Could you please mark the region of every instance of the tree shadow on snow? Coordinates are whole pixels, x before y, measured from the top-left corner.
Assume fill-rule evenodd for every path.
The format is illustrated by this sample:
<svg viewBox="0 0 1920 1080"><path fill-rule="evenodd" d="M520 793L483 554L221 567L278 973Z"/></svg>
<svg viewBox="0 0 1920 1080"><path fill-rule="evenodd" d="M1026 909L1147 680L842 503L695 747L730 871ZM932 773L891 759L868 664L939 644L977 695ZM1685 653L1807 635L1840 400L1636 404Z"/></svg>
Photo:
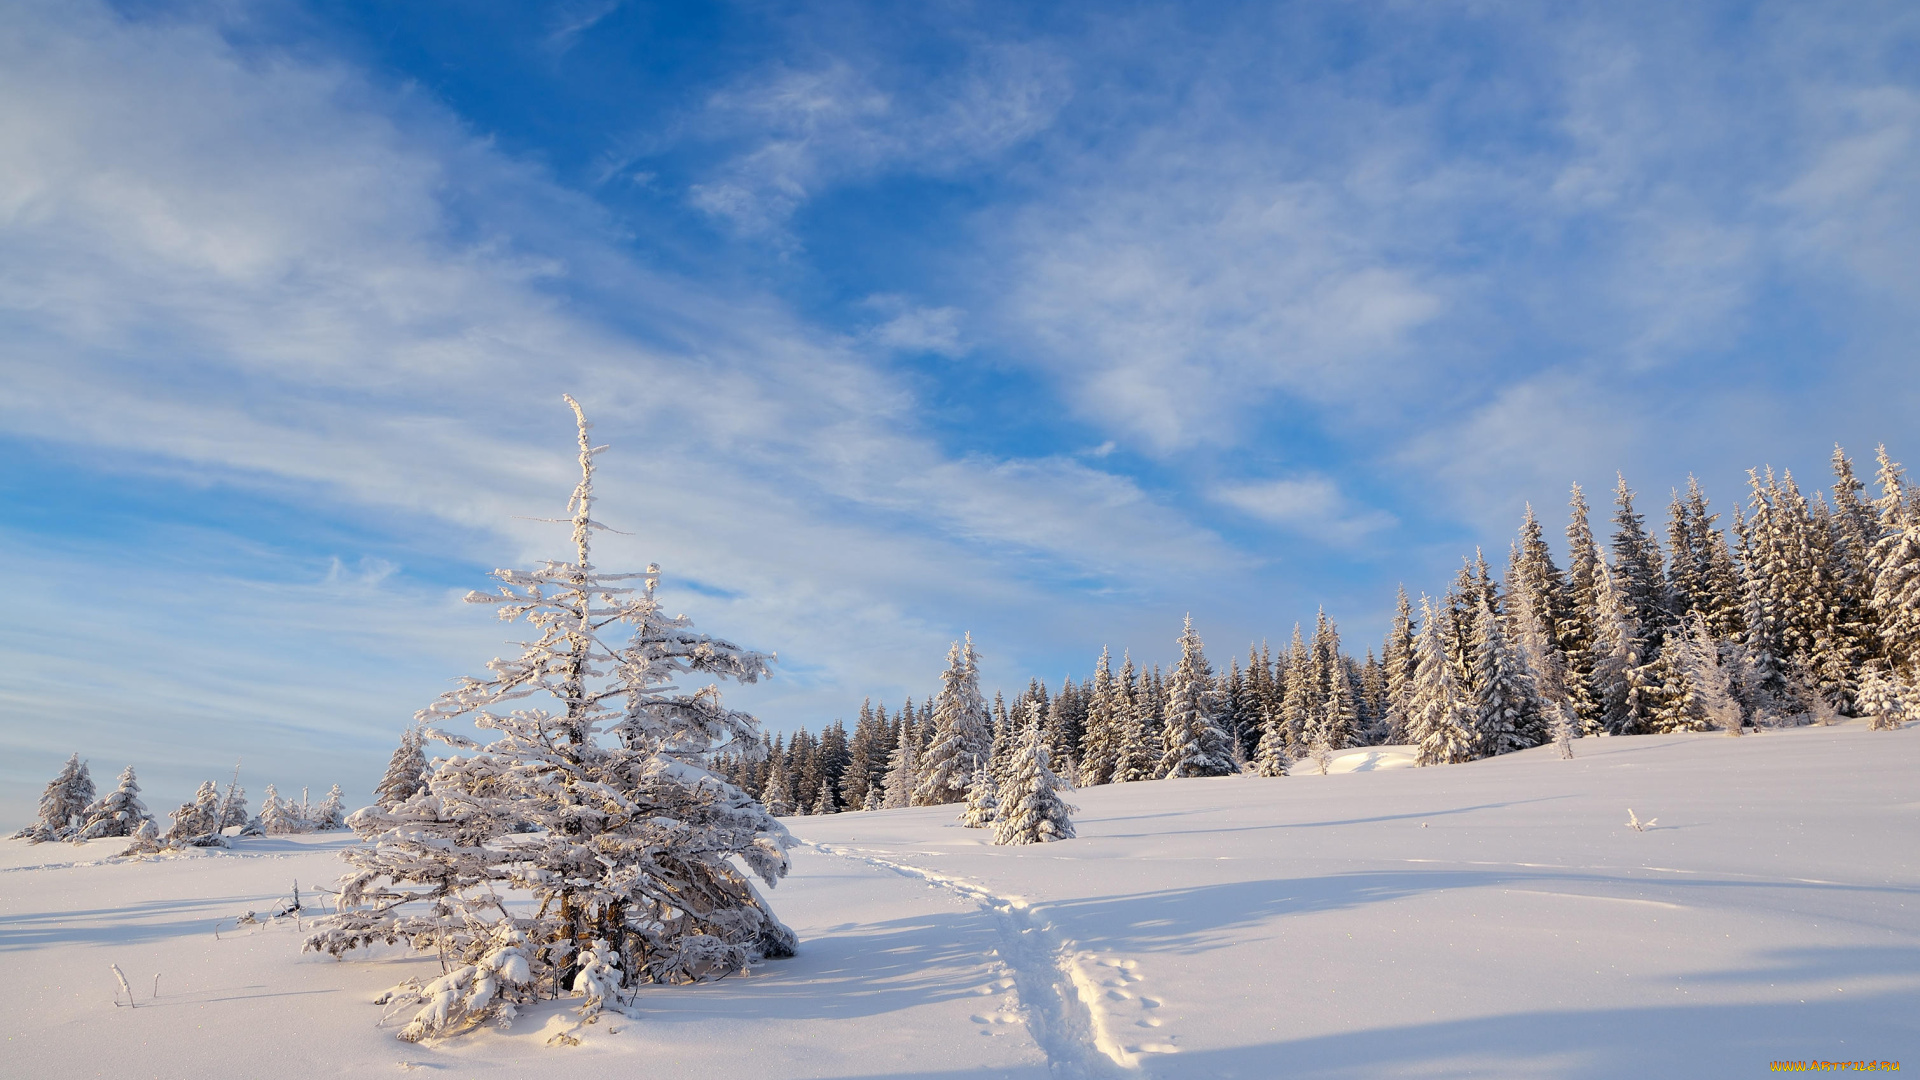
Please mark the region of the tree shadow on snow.
<svg viewBox="0 0 1920 1080"><path fill-rule="evenodd" d="M704 1020L715 1017L734 1019L841 1019L876 1015L958 998L989 1000L978 988L995 977L986 969L1003 942L990 916L981 911L960 910L866 924L852 924L804 935L797 957L764 963L748 976L689 986L643 988L635 1003L651 1023Z"/></svg>
<svg viewBox="0 0 1920 1080"><path fill-rule="evenodd" d="M1543 1077L1572 1080L1642 1076L1760 1076L1773 1060L1900 1060L1910 1058L1920 1032L1913 1021L1920 993L1845 994L1846 999L1694 1006L1680 1005L1532 1012L1383 1028L1154 1059L1148 1069L1156 1075L1223 1078L1307 1077L1340 1080L1380 1077Z"/></svg>
<svg viewBox="0 0 1920 1080"><path fill-rule="evenodd" d="M111 908L14 913L0 915L0 952L25 951L53 946L99 944L131 944L204 933L211 942L215 920L232 917L251 907L262 910L273 903L275 898L260 894L150 901ZM160 918L168 915L193 912L192 917Z"/></svg>

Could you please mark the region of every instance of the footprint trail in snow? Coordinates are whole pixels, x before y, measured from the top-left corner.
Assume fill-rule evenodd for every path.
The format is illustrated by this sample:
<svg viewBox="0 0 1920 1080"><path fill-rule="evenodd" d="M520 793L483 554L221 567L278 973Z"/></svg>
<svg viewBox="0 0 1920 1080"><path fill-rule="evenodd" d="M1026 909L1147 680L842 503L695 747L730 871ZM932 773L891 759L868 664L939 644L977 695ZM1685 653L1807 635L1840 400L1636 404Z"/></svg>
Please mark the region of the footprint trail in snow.
<svg viewBox="0 0 1920 1080"><path fill-rule="evenodd" d="M929 883L977 904L994 917L1003 943L999 953L1011 977L996 984L1004 989L1010 981L1022 1011L1018 1016L1001 1011L973 1017L991 1033L998 1026L1022 1019L1045 1055L1055 1076L1093 1079L1137 1075L1144 1055L1177 1052L1178 1047L1163 1039L1154 1039L1159 1001L1139 995L1129 988L1140 981L1135 961L1078 953L1024 899L1000 895L967 880L869 855L860 850L802 841L822 853L855 860Z"/></svg>

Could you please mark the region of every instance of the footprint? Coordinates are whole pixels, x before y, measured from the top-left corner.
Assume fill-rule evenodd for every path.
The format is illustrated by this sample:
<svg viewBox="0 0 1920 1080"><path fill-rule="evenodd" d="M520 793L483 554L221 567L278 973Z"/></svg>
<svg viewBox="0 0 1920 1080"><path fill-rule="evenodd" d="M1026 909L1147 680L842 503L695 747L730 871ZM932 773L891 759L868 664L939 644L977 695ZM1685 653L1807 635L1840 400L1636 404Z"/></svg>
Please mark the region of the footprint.
<svg viewBox="0 0 1920 1080"><path fill-rule="evenodd" d="M1180 1047L1167 1043L1143 1043L1128 1048L1131 1052L1140 1053L1147 1053L1170 1054L1180 1052Z"/></svg>
<svg viewBox="0 0 1920 1080"><path fill-rule="evenodd" d="M1125 991L1117 989L1110 989L1106 995L1109 999L1119 1001L1130 1000L1135 996Z"/></svg>
<svg viewBox="0 0 1920 1080"><path fill-rule="evenodd" d="M1156 1017L1149 1016L1136 1021L1136 1026L1148 1028L1154 1028L1161 1025L1161 1021Z"/></svg>
<svg viewBox="0 0 1920 1080"><path fill-rule="evenodd" d="M1139 1000L1143 1008L1153 1009L1161 1006L1161 1000L1148 997L1141 997Z"/></svg>

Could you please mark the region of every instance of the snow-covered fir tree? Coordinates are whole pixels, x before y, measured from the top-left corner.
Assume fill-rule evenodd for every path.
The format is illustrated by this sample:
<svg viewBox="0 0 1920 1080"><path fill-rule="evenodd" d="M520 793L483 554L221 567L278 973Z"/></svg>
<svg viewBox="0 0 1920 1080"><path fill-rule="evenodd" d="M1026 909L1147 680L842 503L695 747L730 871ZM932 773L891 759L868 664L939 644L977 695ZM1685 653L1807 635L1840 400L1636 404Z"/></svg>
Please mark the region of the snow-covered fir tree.
<svg viewBox="0 0 1920 1080"><path fill-rule="evenodd" d="M995 819L998 803L998 796L993 776L990 770L983 766L976 769L969 785L966 807L960 819L965 828L986 828L991 826Z"/></svg>
<svg viewBox="0 0 1920 1080"><path fill-rule="evenodd" d="M1532 674L1525 664L1523 655L1509 646L1501 619L1494 614L1484 596L1479 601L1474 644L1472 692L1479 755L1494 756L1541 743L1544 735L1544 724Z"/></svg>
<svg viewBox="0 0 1920 1080"><path fill-rule="evenodd" d="M572 984L584 947L604 938L625 981L679 982L719 977L764 958L792 955L795 936L773 916L751 878L771 886L787 873L790 836L761 804L706 766L720 755L758 752L757 721L722 704L717 686L683 691L678 681L702 675L751 682L767 674L770 658L693 631L687 618L661 613L656 566L640 574L604 574L591 560L594 456L586 418L570 397L578 425L581 477L569 505L576 558L527 570L498 570L499 592L469 594L469 602L494 604L503 620L526 620L537 636L516 657L491 661L487 676L466 678L416 717L423 725L467 719L496 737L484 746L444 728L425 733L456 751L438 760L425 788L394 808L368 806L349 820L367 845L345 853L354 870L339 883L339 912L322 923L306 947L339 955L367 944L400 940L441 955L456 983L428 1003L402 1037L439 1038L507 1018L539 987L557 993ZM529 905L503 906L499 896L509 889L527 894ZM440 1008L442 998L464 1003L456 1012ZM493 979L486 995L469 988Z"/></svg>
<svg viewBox="0 0 1920 1080"><path fill-rule="evenodd" d="M36 843L69 838L84 825L86 808L94 801L96 792L87 764L75 752L59 773L43 790L35 822L16 832L13 837Z"/></svg>
<svg viewBox="0 0 1920 1080"><path fill-rule="evenodd" d="M344 808L343 794L338 784L331 786L329 793L314 813L314 827L320 831L332 831L346 828L346 812Z"/></svg>
<svg viewBox="0 0 1920 1080"><path fill-rule="evenodd" d="M1278 713L1269 706L1262 717L1261 728L1262 732L1254 760L1254 771L1262 777L1280 777L1288 775L1293 761L1287 730Z"/></svg>
<svg viewBox="0 0 1920 1080"><path fill-rule="evenodd" d="M222 826L221 798L219 789L214 781L208 780L200 785L193 800L184 804L172 814L170 827L163 838L168 844L176 846L219 846Z"/></svg>
<svg viewBox="0 0 1920 1080"><path fill-rule="evenodd" d="M921 781L916 740L909 728L899 740L891 756L891 764L884 783L883 808L890 809L904 808L912 805L913 796Z"/></svg>
<svg viewBox="0 0 1920 1080"><path fill-rule="evenodd" d="M1416 747L1416 760L1419 765L1452 764L1474 759L1479 754L1473 698L1459 682L1453 661L1448 657L1445 643L1450 615L1444 606L1437 611L1424 595L1421 601L1421 628L1415 642L1416 670L1410 693L1409 737Z"/></svg>
<svg viewBox="0 0 1920 1080"><path fill-rule="evenodd" d="M1589 508L1579 483L1572 486L1570 501L1570 519L1566 531L1569 553L1565 613L1554 631L1567 665L1566 687L1584 734L1596 733L1603 727L1604 715L1593 682L1599 602L1598 581L1603 562L1589 523Z"/></svg>
<svg viewBox="0 0 1920 1080"><path fill-rule="evenodd" d="M1410 601L1403 585L1398 588L1395 618L1383 647L1382 658L1386 682L1386 706L1382 742L1396 745L1408 742L1409 689L1415 670L1414 639L1415 630Z"/></svg>
<svg viewBox="0 0 1920 1080"><path fill-rule="evenodd" d="M269 835L287 835L311 831L311 824L300 816L298 805L280 796L274 785L269 784L266 789L259 815L262 831Z"/></svg>
<svg viewBox="0 0 1920 1080"><path fill-rule="evenodd" d="M425 787L428 765L424 750L425 739L418 728L411 728L402 735L402 741L391 757L385 773L375 789L375 803L388 810L406 801Z"/></svg>
<svg viewBox="0 0 1920 1080"><path fill-rule="evenodd" d="M823 777L820 782L813 802L810 808L810 813L814 815L834 814L841 811L830 780Z"/></svg>
<svg viewBox="0 0 1920 1080"><path fill-rule="evenodd" d="M796 812L792 796L793 779L789 771L785 754L780 751L778 742L775 743L775 753L761 797L764 805L769 813L777 817L791 816Z"/></svg>
<svg viewBox="0 0 1920 1080"><path fill-rule="evenodd" d="M972 772L989 761L992 737L991 718L979 688L977 655L969 634L951 647L941 689L934 703L934 730L932 740L920 765L920 782L913 795L915 805L940 805L963 800Z"/></svg>
<svg viewBox="0 0 1920 1080"><path fill-rule="evenodd" d="M1180 640L1181 658L1167 683L1167 702L1160 772L1165 777L1220 776L1235 771L1230 737L1219 722L1221 703L1201 641L1188 616Z"/></svg>
<svg viewBox="0 0 1920 1080"><path fill-rule="evenodd" d="M1081 744L1080 767L1082 782L1088 785L1112 783L1119 756L1126 709L1111 668L1109 649L1103 646L1092 680Z"/></svg>
<svg viewBox="0 0 1920 1080"><path fill-rule="evenodd" d="M1119 734L1118 755L1111 782L1139 782L1153 779L1161 755L1153 737L1155 726L1152 719L1153 704L1150 691L1142 685L1129 655L1123 654L1121 688L1125 711Z"/></svg>
<svg viewBox="0 0 1920 1080"><path fill-rule="evenodd" d="M1859 702L1862 715L1866 717L1872 730L1900 730L1908 720L1920 718L1920 697L1913 688L1894 676L1878 670L1869 670L1861 681Z"/></svg>
<svg viewBox="0 0 1920 1080"><path fill-rule="evenodd" d="M85 807L82 813L83 822L75 839L83 840L108 837L130 837L136 834L142 825L152 820L140 796L140 788L133 765L128 765L119 776L116 787Z"/></svg>
<svg viewBox="0 0 1920 1080"><path fill-rule="evenodd" d="M1881 494L1875 505L1878 534L1872 549L1872 592L1869 600L1876 619L1882 654L1889 669L1913 683L1920 683L1920 515L1915 515L1907 498L1901 468L1889 458L1883 445L1878 451Z"/></svg>
<svg viewBox="0 0 1920 1080"><path fill-rule="evenodd" d="M1000 798L995 826L995 844L1020 845L1074 838L1075 832L1070 816L1075 809L1064 802L1060 793L1065 786L1050 767L1040 714L1035 706L1026 718L1014 758L1014 764Z"/></svg>

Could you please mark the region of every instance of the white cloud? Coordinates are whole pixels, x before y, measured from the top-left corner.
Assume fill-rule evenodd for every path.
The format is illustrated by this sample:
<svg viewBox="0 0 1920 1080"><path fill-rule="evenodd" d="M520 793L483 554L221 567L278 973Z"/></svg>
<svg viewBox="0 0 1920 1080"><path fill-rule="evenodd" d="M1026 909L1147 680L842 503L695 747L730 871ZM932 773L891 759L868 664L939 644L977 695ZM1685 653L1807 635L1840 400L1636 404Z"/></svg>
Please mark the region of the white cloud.
<svg viewBox="0 0 1920 1080"><path fill-rule="evenodd" d="M1210 490L1209 497L1259 519L1308 536L1323 543L1349 542L1397 524L1394 516L1384 511L1353 508L1333 481L1323 476L1303 476L1268 480L1220 484Z"/></svg>
<svg viewBox="0 0 1920 1080"><path fill-rule="evenodd" d="M980 44L955 70L933 73L917 68L889 69L877 62L859 63L833 56L810 67L785 67L755 75L711 97L697 127L708 138L731 138L745 145L689 191L694 205L747 233L775 233L795 210L827 185L890 173L941 174L994 155L1046 128L1064 102L1068 86L1063 65L1054 55L1024 44Z"/></svg>

